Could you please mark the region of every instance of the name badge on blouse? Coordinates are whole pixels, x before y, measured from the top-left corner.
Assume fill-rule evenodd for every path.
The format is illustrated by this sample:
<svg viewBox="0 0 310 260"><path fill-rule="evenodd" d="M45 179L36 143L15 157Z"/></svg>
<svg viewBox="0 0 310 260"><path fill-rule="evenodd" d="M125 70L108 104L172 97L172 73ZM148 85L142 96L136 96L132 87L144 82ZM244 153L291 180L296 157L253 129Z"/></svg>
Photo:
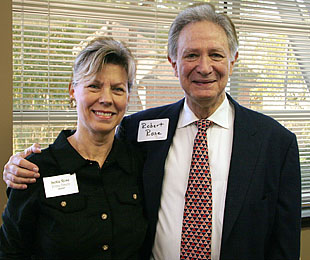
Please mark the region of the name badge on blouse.
<svg viewBox="0 0 310 260"><path fill-rule="evenodd" d="M169 121L168 117L163 119L149 120L144 120L139 122L138 136L137 139L138 142L150 141L165 140L167 139Z"/></svg>
<svg viewBox="0 0 310 260"><path fill-rule="evenodd" d="M59 196L72 194L77 193L79 192L78 187L77 181L75 172L74 174L66 174L48 177L43 178L44 187L45 191L46 198L55 197Z"/></svg>

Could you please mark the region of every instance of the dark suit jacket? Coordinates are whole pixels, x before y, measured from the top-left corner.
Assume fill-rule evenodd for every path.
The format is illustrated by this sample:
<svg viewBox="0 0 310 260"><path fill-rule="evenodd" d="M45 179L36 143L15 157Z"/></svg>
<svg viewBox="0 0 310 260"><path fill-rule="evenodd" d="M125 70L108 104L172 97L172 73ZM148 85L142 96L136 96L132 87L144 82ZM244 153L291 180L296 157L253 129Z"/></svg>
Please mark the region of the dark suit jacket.
<svg viewBox="0 0 310 260"><path fill-rule="evenodd" d="M229 173L225 207L220 259L234 259L243 260L258 259L299 259L300 235L301 194L299 154L295 135L271 118L241 106L228 95L229 100L233 103L235 110L235 115L232 154ZM176 128L180 111L183 107L184 99L179 102L169 105L143 111L124 118L119 127L118 134L121 138L125 138L137 146L144 152L146 159L143 173L146 208L150 224L146 246L146 260L150 253L154 240L160 202L165 162ZM137 142L137 134L140 120L162 119L169 117L168 140L158 141Z"/></svg>

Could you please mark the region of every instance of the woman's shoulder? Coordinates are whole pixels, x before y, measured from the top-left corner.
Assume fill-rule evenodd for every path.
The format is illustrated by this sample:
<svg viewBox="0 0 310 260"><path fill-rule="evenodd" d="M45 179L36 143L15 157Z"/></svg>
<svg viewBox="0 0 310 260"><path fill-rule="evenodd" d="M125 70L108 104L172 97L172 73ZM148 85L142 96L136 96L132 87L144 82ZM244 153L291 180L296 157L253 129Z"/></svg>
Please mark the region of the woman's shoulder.
<svg viewBox="0 0 310 260"><path fill-rule="evenodd" d="M41 150L41 153L34 153L28 156L26 159L35 164L39 167L40 174L46 175L49 172L58 173L63 162L64 156L66 157L71 156L67 139L68 135L69 136L74 132L70 130L62 130L54 141L54 142L50 144L47 148Z"/></svg>
<svg viewBox="0 0 310 260"><path fill-rule="evenodd" d="M51 151L51 147L47 147L49 148L42 149L41 152L42 153L34 153L28 156L26 159L35 164L38 166L40 174L42 177L48 174L46 173L48 172L55 171L58 167L58 165Z"/></svg>
<svg viewBox="0 0 310 260"><path fill-rule="evenodd" d="M47 163L51 161L52 160L52 156L50 152L51 148L49 147L44 149L43 150L42 148L41 153L33 153L29 155L26 159L36 164L37 163Z"/></svg>

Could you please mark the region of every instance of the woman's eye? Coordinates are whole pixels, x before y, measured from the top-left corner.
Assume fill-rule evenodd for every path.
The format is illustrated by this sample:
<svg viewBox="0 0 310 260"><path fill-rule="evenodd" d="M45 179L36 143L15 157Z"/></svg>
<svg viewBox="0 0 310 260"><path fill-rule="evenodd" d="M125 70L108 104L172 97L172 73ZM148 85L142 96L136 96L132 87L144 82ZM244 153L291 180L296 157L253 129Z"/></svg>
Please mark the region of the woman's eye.
<svg viewBox="0 0 310 260"><path fill-rule="evenodd" d="M95 89L99 89L99 86L95 85L89 85L88 88Z"/></svg>
<svg viewBox="0 0 310 260"><path fill-rule="evenodd" d="M122 87L113 87L112 89L115 93L120 94L122 94L126 92L126 89Z"/></svg>

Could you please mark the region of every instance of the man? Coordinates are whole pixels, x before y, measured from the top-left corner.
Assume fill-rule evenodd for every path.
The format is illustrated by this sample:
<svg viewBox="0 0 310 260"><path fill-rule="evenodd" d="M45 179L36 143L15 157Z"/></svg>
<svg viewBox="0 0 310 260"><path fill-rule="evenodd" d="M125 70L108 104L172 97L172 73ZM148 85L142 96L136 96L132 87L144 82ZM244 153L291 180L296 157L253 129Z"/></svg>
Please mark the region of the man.
<svg viewBox="0 0 310 260"><path fill-rule="evenodd" d="M189 259L197 258L182 255L184 250L180 246L183 242L183 219L193 146L197 130L195 122L200 119L207 119L212 122L207 131L208 154L212 183L212 216L211 259L293 259L299 259L300 227L300 210L301 198L299 154L295 135L270 118L241 106L225 93L225 88L238 56L238 42L234 26L228 17L222 14L217 14L211 5L206 4L187 8L177 16L170 29L168 43L168 57L186 97L177 103L140 112L125 118L119 126L118 137L126 139L144 151L146 158L143 174L146 206L149 222L149 230L145 248L145 258L160 260ZM34 180L24 181L27 175L33 177L34 173L24 169L17 169L14 164L33 170L34 165L28 163L19 156L13 156L5 167L4 179L9 186L18 188L21 183L28 183ZM195 245L193 249L188 249L189 253L194 255L199 246ZM210 259L206 254L204 259Z"/></svg>

